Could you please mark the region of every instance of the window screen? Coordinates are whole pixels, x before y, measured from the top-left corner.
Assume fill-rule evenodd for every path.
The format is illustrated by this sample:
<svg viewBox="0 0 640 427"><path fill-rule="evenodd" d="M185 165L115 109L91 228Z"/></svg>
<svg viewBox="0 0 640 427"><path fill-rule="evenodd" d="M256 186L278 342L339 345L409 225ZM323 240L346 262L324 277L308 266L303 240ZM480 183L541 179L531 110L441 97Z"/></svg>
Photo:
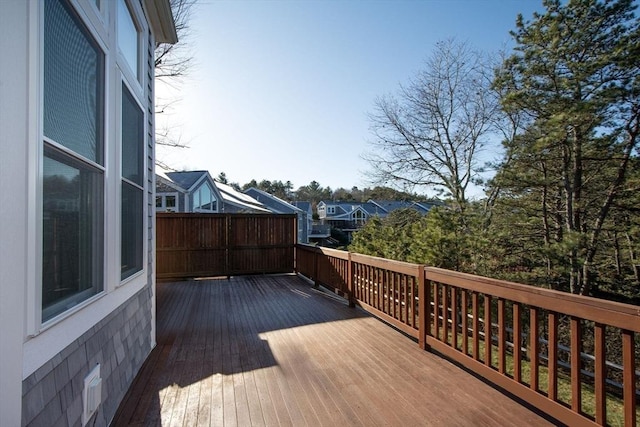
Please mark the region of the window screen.
<svg viewBox="0 0 640 427"><path fill-rule="evenodd" d="M103 131L104 55L86 28L66 3L61 0L44 1L43 114L43 128L46 139L43 143L42 209L42 320L46 321L103 290L104 206Z"/></svg>

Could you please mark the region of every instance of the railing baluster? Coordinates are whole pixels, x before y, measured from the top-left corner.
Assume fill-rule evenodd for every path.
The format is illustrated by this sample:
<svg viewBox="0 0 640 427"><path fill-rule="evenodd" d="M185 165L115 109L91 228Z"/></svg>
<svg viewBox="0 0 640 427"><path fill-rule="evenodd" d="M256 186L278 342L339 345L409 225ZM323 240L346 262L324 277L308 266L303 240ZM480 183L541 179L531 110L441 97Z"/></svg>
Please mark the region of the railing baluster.
<svg viewBox="0 0 640 427"><path fill-rule="evenodd" d="M480 357L479 340L480 342L479 329L480 325L479 318L479 308L478 293L474 291L472 294L472 303L473 341L473 358L479 361Z"/></svg>
<svg viewBox="0 0 640 427"><path fill-rule="evenodd" d="M424 270L423 266L417 266L418 306L419 337L418 339L420 348L426 350L428 349L427 336L431 334L429 332L430 324L430 289L431 285L430 281L426 281L424 275Z"/></svg>
<svg viewBox="0 0 640 427"><path fill-rule="evenodd" d="M582 333L580 319L572 316L570 320L571 344L571 370L572 406L573 411L580 413L582 408L582 392L580 371L581 363L581 353Z"/></svg>
<svg viewBox="0 0 640 427"><path fill-rule="evenodd" d="M632 331L622 330L623 374L623 388L624 410L624 422L626 427L636 426L636 384L635 365L634 334Z"/></svg>
<svg viewBox="0 0 640 427"><path fill-rule="evenodd" d="M558 324L558 316L555 312L551 311L548 314L548 340L547 344L548 348L548 397L550 400L557 401L557 391L558 369L558 356L557 352L558 346L558 338L557 334Z"/></svg>
<svg viewBox="0 0 640 427"><path fill-rule="evenodd" d="M522 338L521 313L521 308L520 303L514 302L512 307L513 327L513 356L514 370L513 377L516 382L521 383L522 381L522 344L521 346Z"/></svg>
<svg viewBox="0 0 640 427"><path fill-rule="evenodd" d="M461 315L462 325L462 350L465 355L468 355L468 292L462 288L461 293L461 305L462 311Z"/></svg>
<svg viewBox="0 0 640 427"><path fill-rule="evenodd" d="M388 275L389 279L390 289L391 289L390 296L390 302L389 313L393 318L398 319L397 310L397 294L396 296L397 289L397 285L396 278Z"/></svg>
<svg viewBox="0 0 640 427"><path fill-rule="evenodd" d="M396 297L394 301L395 303L395 315L398 320L402 321L402 276L399 274L394 274L394 280L396 291Z"/></svg>
<svg viewBox="0 0 640 427"><path fill-rule="evenodd" d="M372 266L367 265L366 268L367 273L366 276L367 280L366 281L366 288L365 303L370 304L371 304L371 296L373 284L374 277L373 273L374 269Z"/></svg>
<svg viewBox="0 0 640 427"><path fill-rule="evenodd" d="M451 328L452 334L451 345L454 349L458 348L457 340L458 340L458 318L457 295L457 289L454 285L451 288Z"/></svg>
<svg viewBox="0 0 640 427"><path fill-rule="evenodd" d="M449 293L448 291L450 286L444 285L442 287L442 318L443 342L449 343L449 324L448 320L449 308L449 297L448 299Z"/></svg>
<svg viewBox="0 0 640 427"><path fill-rule="evenodd" d="M492 365L492 332L491 299L490 295L484 294L484 329L485 337L484 335L485 351L485 359L484 361L485 365L491 367Z"/></svg>
<svg viewBox="0 0 640 427"><path fill-rule="evenodd" d="M404 280L403 281L403 304L404 302L403 312L404 322L410 326L414 326L414 322L409 320L409 305L412 300L408 298L409 288L410 288L409 283L412 279L409 276L403 275ZM413 289L413 284L411 281L411 289ZM411 291L411 297L413 294Z"/></svg>
<svg viewBox="0 0 640 427"><path fill-rule="evenodd" d="M530 307L530 318L529 341L530 374L530 388L535 391L539 391L539 340L538 317L538 309L535 307Z"/></svg>
<svg viewBox="0 0 640 427"><path fill-rule="evenodd" d="M595 358L594 362L595 380L595 420L598 425L606 425L606 370L605 327L606 326L599 323L595 323L594 338L594 354Z"/></svg>
<svg viewBox="0 0 640 427"><path fill-rule="evenodd" d="M439 317L440 315L440 285L438 282L434 282L433 294L434 292L434 337L439 340L441 340L440 325Z"/></svg>
<svg viewBox="0 0 640 427"><path fill-rule="evenodd" d="M506 339L505 335L506 331L505 320L505 300L502 298L498 298L498 340L499 338L498 347L498 371L502 374L504 374L506 369L506 351L505 347Z"/></svg>

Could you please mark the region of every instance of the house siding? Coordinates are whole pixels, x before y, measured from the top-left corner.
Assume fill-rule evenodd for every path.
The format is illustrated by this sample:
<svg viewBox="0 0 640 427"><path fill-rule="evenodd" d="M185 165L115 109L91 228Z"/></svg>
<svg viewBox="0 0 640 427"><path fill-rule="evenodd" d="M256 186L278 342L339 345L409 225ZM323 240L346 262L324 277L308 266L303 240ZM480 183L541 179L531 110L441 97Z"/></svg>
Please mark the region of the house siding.
<svg viewBox="0 0 640 427"><path fill-rule="evenodd" d="M21 407L21 423L11 423L6 425L39 426L82 426L84 378L96 365L100 363L100 376L102 380L101 403L88 425L97 426L107 426L112 420L123 398L155 344L154 294L155 228L154 166L155 162L154 143L154 81L153 55L155 43L153 35L149 31L147 47L145 95L146 104L147 132L145 136L147 157L145 166L147 170L146 191L146 227L144 231L147 242L146 254L146 270L141 288L121 303L58 353L22 380ZM4 426L5 419L3 414L0 418L0 425ZM126 282L121 289L134 285Z"/></svg>
<svg viewBox="0 0 640 427"><path fill-rule="evenodd" d="M148 197L147 210L147 288L145 306L150 309L144 311L146 317L145 321L150 324L149 333L150 346L145 353L145 358L156 344L155 293L155 231L156 227L155 218L155 125L155 73L155 42L151 30L149 30L147 40L147 85L146 89L147 101L147 116L148 120L147 127L147 185L146 189Z"/></svg>
<svg viewBox="0 0 640 427"><path fill-rule="evenodd" d="M46 363L22 382L22 426L80 426L82 413L82 396L84 377L98 362L101 366L102 388L102 402L90 425L105 426L113 419L118 406L143 363L152 348L151 335L151 312L152 294L151 287L145 287L139 292Z"/></svg>

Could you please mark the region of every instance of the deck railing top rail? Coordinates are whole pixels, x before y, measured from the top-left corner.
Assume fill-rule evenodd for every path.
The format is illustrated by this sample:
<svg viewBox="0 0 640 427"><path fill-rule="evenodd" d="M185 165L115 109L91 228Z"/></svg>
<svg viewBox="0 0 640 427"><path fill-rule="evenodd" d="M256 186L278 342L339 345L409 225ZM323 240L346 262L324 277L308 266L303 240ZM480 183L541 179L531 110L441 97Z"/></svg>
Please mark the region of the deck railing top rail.
<svg viewBox="0 0 640 427"><path fill-rule="evenodd" d="M501 280L432 267L425 267L426 278L433 281L445 283L469 290L548 310L636 332L640 332L640 307L632 305L548 289Z"/></svg>

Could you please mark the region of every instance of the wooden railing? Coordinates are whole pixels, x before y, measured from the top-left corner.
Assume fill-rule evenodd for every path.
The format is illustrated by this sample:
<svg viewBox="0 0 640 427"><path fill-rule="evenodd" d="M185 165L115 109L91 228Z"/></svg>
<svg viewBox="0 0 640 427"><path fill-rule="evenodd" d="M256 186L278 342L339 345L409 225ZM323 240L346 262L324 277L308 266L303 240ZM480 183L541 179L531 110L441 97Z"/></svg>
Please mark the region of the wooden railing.
<svg viewBox="0 0 640 427"><path fill-rule="evenodd" d="M435 350L522 399L558 420L569 425L605 425L609 422L635 427L637 418L637 385L636 363L639 351L636 343L640 327L640 307L575 295L514 283L429 267L305 245L296 245L297 272L345 297L350 303L358 305L417 340L421 348ZM623 409L620 420L608 420L607 407L613 400L620 401Z"/></svg>

